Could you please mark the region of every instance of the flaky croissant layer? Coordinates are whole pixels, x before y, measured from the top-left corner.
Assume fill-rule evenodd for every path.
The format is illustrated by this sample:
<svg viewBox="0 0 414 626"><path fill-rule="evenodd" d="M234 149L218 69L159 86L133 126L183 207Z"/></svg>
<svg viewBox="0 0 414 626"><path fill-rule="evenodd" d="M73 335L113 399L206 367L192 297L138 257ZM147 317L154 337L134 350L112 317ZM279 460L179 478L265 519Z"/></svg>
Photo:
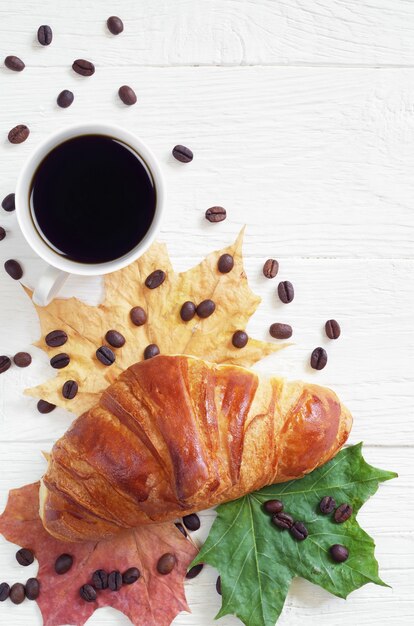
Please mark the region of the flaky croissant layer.
<svg viewBox="0 0 414 626"><path fill-rule="evenodd" d="M265 378L239 366L211 364L193 357L181 356L158 356L131 366L102 394L99 404L78 418L53 448L48 468L41 485L40 512L45 527L53 536L68 541L96 540L138 525L169 520L237 498L266 485L298 478L331 459L345 442L353 420L333 391L310 383L286 381L280 378Z"/></svg>

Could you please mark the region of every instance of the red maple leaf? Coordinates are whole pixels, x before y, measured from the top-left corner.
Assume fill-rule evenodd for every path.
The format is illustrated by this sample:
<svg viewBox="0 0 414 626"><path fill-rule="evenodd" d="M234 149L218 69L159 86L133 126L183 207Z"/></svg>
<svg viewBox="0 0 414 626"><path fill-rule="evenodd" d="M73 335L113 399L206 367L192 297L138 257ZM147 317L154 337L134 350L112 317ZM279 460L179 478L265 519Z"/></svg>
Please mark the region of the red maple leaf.
<svg viewBox="0 0 414 626"><path fill-rule="evenodd" d="M10 491L6 510L0 517L0 532L10 541L33 551L39 563L38 579L41 585L41 592L37 601L43 616L45 626L59 626L63 624L82 626L97 608L111 606L126 614L135 626L168 626L180 611L189 610L186 602L183 583L187 569L197 552L191 542L183 537L173 523L167 523L142 526L101 542L67 543L55 539L45 530L38 514L38 496L39 482ZM99 569L109 571L118 570L122 573L130 567L138 567L142 576L133 585L123 585L119 591L113 592L108 589L98 592L97 601L89 603L80 598L79 589L84 583L90 583L93 572ZM168 552L175 554L178 563L169 575L158 574L156 567L159 557ZM71 554L75 559L70 571L63 575L56 575L54 568L56 558L63 553Z"/></svg>

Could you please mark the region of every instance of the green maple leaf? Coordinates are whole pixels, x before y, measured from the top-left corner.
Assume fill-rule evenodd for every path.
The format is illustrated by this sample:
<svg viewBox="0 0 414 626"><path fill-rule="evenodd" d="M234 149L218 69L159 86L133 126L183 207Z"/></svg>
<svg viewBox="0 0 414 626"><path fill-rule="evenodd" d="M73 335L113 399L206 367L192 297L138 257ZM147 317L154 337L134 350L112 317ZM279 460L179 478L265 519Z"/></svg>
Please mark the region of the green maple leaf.
<svg viewBox="0 0 414 626"><path fill-rule="evenodd" d="M232 502L217 507L217 516L207 540L193 564L208 563L217 568L221 575L222 607L216 618L233 613L247 626L274 626L281 612L292 578L299 576L319 585L335 595L345 599L352 591L370 582L387 587L378 574L378 564L374 556L375 541L357 524L356 515L363 503L376 492L379 483L394 478L397 474L372 467L364 461L361 451L362 443L342 450L333 460L301 479L268 487ZM309 537L301 542L296 541L289 532L275 527L263 509L263 503L270 499L283 500L285 511L307 526ZM333 496L337 504L350 503L354 514L343 524L335 523L332 515L321 515L318 504L325 495ZM349 550L349 559L342 563L334 563L328 549L334 544L344 544Z"/></svg>

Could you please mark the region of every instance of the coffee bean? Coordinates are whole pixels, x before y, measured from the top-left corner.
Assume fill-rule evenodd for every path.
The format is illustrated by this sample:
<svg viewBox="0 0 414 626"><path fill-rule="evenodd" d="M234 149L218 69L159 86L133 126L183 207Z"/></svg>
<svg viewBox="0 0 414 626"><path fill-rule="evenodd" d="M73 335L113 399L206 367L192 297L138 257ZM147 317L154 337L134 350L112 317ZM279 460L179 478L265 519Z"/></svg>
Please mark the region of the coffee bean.
<svg viewBox="0 0 414 626"><path fill-rule="evenodd" d="M299 521L295 521L290 530L291 535L297 540L300 541L305 540L308 536L308 531L304 524Z"/></svg>
<svg viewBox="0 0 414 626"><path fill-rule="evenodd" d="M50 364L53 368L57 369L61 369L66 367L68 366L70 362L70 358L68 354L64 353L59 353L51 358L50 360Z"/></svg>
<svg viewBox="0 0 414 626"><path fill-rule="evenodd" d="M290 325L282 323L274 323L269 327L269 332L272 337L279 339L286 339L292 337L292 328Z"/></svg>
<svg viewBox="0 0 414 626"><path fill-rule="evenodd" d="M268 513L273 514L277 514L283 511L284 506L282 501L275 499L274 500L270 500L265 502L263 506L265 511Z"/></svg>
<svg viewBox="0 0 414 626"><path fill-rule="evenodd" d="M233 269L234 265L234 260L232 255L226 253L220 256L218 262L218 268L219 272L224 273L228 273Z"/></svg>
<svg viewBox="0 0 414 626"><path fill-rule="evenodd" d="M50 347L59 347L63 345L68 341L68 337L65 331L61 330L55 330L50 332L46 335L45 340L46 344Z"/></svg>
<svg viewBox="0 0 414 626"><path fill-rule="evenodd" d="M314 349L311 355L310 364L312 368L318 370L322 370L326 366L328 358L326 351L321 347L319 347Z"/></svg>
<svg viewBox="0 0 414 626"><path fill-rule="evenodd" d="M135 567L131 567L124 572L122 576L122 582L127 585L129 585L135 583L140 577L140 571Z"/></svg>
<svg viewBox="0 0 414 626"><path fill-rule="evenodd" d="M195 531L199 529L201 525L200 519L197 514L193 513L183 517L183 521L184 525L187 529L191 531Z"/></svg>
<svg viewBox="0 0 414 626"><path fill-rule="evenodd" d="M63 108L67 108L73 103L74 99L74 95L72 91L66 89L62 91L58 95L57 99L57 103L59 107Z"/></svg>
<svg viewBox="0 0 414 626"><path fill-rule="evenodd" d="M107 24L108 30L112 33L110 34L117 35L124 31L124 26L122 21L119 17L115 16L110 16L107 20Z"/></svg>
<svg viewBox="0 0 414 626"><path fill-rule="evenodd" d="M115 330L110 330L106 333L105 337L106 341L113 347L118 348L122 347L125 343L125 337L119 332Z"/></svg>
<svg viewBox="0 0 414 626"><path fill-rule="evenodd" d="M181 523L175 523L175 525L180 532L185 536L183 537L187 537L187 533L184 527Z"/></svg>
<svg viewBox="0 0 414 626"><path fill-rule="evenodd" d="M119 88L118 93L121 100L124 104L130 106L136 103L137 101L137 97L134 91L130 86L124 85Z"/></svg>
<svg viewBox="0 0 414 626"><path fill-rule="evenodd" d="M70 554L64 553L57 558L55 562L55 571L58 575L62 575L67 573L72 567L73 563L73 558Z"/></svg>
<svg viewBox="0 0 414 626"><path fill-rule="evenodd" d="M143 308L139 306L138 306L131 308L130 314L130 318L133 324L137 326L140 326L146 323L147 319L147 315Z"/></svg>
<svg viewBox="0 0 414 626"><path fill-rule="evenodd" d="M182 320L186 322L191 320L194 318L196 311L196 307L194 303L190 301L185 301L180 310L180 315Z"/></svg>
<svg viewBox="0 0 414 626"><path fill-rule="evenodd" d="M145 348L144 353L144 359L147 360L156 356L160 354L160 350L156 344L150 344Z"/></svg>
<svg viewBox="0 0 414 626"><path fill-rule="evenodd" d="M154 289L159 287L164 281L166 277L166 275L164 271L159 269L154 271L146 278L145 283L146 287L150 289Z"/></svg>
<svg viewBox="0 0 414 626"><path fill-rule="evenodd" d="M28 367L31 363L32 362L32 358L30 354L26 352L17 352L13 358L15 365L21 368L23 368Z"/></svg>
<svg viewBox="0 0 414 626"><path fill-rule="evenodd" d="M167 554L162 555L158 561L157 565L157 569L160 574L165 575L170 574L174 568L176 564L176 559L175 555L170 553L165 553Z"/></svg>
<svg viewBox="0 0 414 626"><path fill-rule="evenodd" d="M248 337L247 333L241 330L237 330L233 335L232 338L232 342L233 346L239 349L240 349L246 346L248 342Z"/></svg>
<svg viewBox="0 0 414 626"><path fill-rule="evenodd" d="M94 588L90 584L86 584L81 587L79 591L81 598L87 602L92 602L96 601L97 597L97 594Z"/></svg>
<svg viewBox="0 0 414 626"><path fill-rule="evenodd" d="M64 384L62 388L62 394L65 399L72 399L77 395L78 389L78 383L73 380L69 380L64 383Z"/></svg>
<svg viewBox="0 0 414 626"><path fill-rule="evenodd" d="M40 584L37 578L29 578L26 583L25 588L25 592L27 599L31 600L35 600L39 597L40 591Z"/></svg>
<svg viewBox="0 0 414 626"><path fill-rule="evenodd" d="M53 37L53 33L51 27L47 25L41 25L38 30L37 35L38 41L41 45L46 46L50 45L52 41Z"/></svg>
<svg viewBox="0 0 414 626"><path fill-rule="evenodd" d="M48 402L42 399L38 401L37 406L38 411L42 414L46 414L52 412L56 407L56 405Z"/></svg>
<svg viewBox="0 0 414 626"><path fill-rule="evenodd" d="M25 142L29 136L30 131L27 125L19 124L14 127L9 131L8 135L8 139L10 143L15 144L19 144Z"/></svg>
<svg viewBox="0 0 414 626"><path fill-rule="evenodd" d="M352 508L349 504L345 503L344 503L340 505L339 505L334 514L334 518L336 523L342 523L349 519L352 514Z"/></svg>
<svg viewBox="0 0 414 626"><path fill-rule="evenodd" d="M280 300L284 303L290 303L293 301L294 297L294 289L292 283L289 281L283 281L279 283L278 288L278 293Z"/></svg>
<svg viewBox="0 0 414 626"><path fill-rule="evenodd" d="M107 589L108 585L108 575L106 571L102 569L95 571L92 576L92 580L93 586L96 590L102 590Z"/></svg>
<svg viewBox="0 0 414 626"><path fill-rule="evenodd" d="M206 219L211 223L215 223L220 222L226 219L226 209L222 207L218 206L214 206L207 209L207 210L205 214Z"/></svg>
<svg viewBox="0 0 414 626"><path fill-rule="evenodd" d="M336 502L335 502L334 498L330 497L331 496L327 496L323 497L319 504L319 508L322 514L327 515L331 513L332 513L336 506Z"/></svg>
<svg viewBox="0 0 414 626"><path fill-rule="evenodd" d="M93 63L89 61L82 59L76 59L72 65L72 69L78 74L85 76L92 76L95 72L95 67Z"/></svg>
<svg viewBox="0 0 414 626"><path fill-rule="evenodd" d="M11 359L8 357L4 355L3 355L1 356L0 357L0 374L5 372L10 368L11 364Z"/></svg>
<svg viewBox="0 0 414 626"><path fill-rule="evenodd" d="M13 71L20 72L25 68L25 64L19 57L12 55L10 55L5 58L4 63L7 68Z"/></svg>
<svg viewBox="0 0 414 626"><path fill-rule="evenodd" d="M118 571L112 571L108 576L108 588L112 591L118 591L122 586L122 576L120 572Z"/></svg>
<svg viewBox="0 0 414 626"><path fill-rule="evenodd" d="M221 576L219 576L216 581L216 589L217 593L221 596L222 595L221 580Z"/></svg>
<svg viewBox="0 0 414 626"><path fill-rule="evenodd" d="M281 513L277 513L272 516L272 520L273 524L274 524L280 528L285 529L290 529L292 526L294 522L292 516L287 513L283 512L279 512Z"/></svg>
<svg viewBox="0 0 414 626"><path fill-rule="evenodd" d="M213 313L214 313L216 307L215 303L211 300L207 299L203 301L196 307L196 312L199 317L205 319L203 318L207 318Z"/></svg>
<svg viewBox="0 0 414 626"><path fill-rule="evenodd" d="M4 267L9 276L15 280L19 280L22 278L23 274L23 270L19 262L15 261L17 260L10 259L5 262Z"/></svg>
<svg viewBox="0 0 414 626"><path fill-rule="evenodd" d="M263 269L263 273L265 277L271 279L275 277L278 273L279 269L279 264L277 260L273 259L268 259L264 264Z"/></svg>
<svg viewBox="0 0 414 626"><path fill-rule="evenodd" d="M4 228L0 226L0 241L2 241L6 236L6 232Z"/></svg>
<svg viewBox="0 0 414 626"><path fill-rule="evenodd" d="M9 193L3 200L1 205L4 210L8 212L11 212L15 210L15 193Z"/></svg>
<svg viewBox="0 0 414 626"><path fill-rule="evenodd" d="M9 596L10 592L10 587L8 583L4 582L0 584L0 602L4 602Z"/></svg>
<svg viewBox="0 0 414 626"><path fill-rule="evenodd" d="M109 347L105 346L102 346L96 350L96 356L97 358L103 365L108 366L112 365L115 361L116 358L114 353L113 352Z"/></svg>
<svg viewBox="0 0 414 626"><path fill-rule="evenodd" d="M189 569L186 575L186 579L193 579L198 576L201 572L204 566L203 564L198 564Z"/></svg>
<svg viewBox="0 0 414 626"><path fill-rule="evenodd" d="M327 336L331 339L336 339L340 337L341 331L339 323L336 320L333 319L329 320L325 323L325 331Z"/></svg>
<svg viewBox="0 0 414 626"><path fill-rule="evenodd" d="M177 145L173 148L172 152L172 156L173 155L175 159L183 163L188 163L192 161L193 159L193 153L190 149L185 146L181 145Z"/></svg>
<svg viewBox="0 0 414 626"><path fill-rule="evenodd" d="M24 601L26 596L25 592L25 588L23 584L19 583L14 583L11 588L9 596L11 601L16 605L20 604Z"/></svg>
<svg viewBox="0 0 414 626"><path fill-rule="evenodd" d="M16 552L16 559L19 564L23 566L27 566L31 565L34 561L34 555L32 551L23 547Z"/></svg>
<svg viewBox="0 0 414 626"><path fill-rule="evenodd" d="M343 562L347 560L349 555L349 553L348 549L344 546L340 544L335 544L330 547L330 553L334 561L339 562Z"/></svg>

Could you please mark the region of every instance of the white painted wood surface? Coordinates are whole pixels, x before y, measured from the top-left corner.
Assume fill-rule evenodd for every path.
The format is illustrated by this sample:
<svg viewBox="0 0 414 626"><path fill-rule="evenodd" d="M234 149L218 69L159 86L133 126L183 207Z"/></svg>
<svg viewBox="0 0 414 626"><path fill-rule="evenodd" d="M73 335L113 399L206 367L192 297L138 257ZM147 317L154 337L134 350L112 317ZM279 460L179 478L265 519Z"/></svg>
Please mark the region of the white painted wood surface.
<svg viewBox="0 0 414 626"><path fill-rule="evenodd" d="M226 245L246 222L245 261L252 286L264 299L249 327L251 334L265 338L271 321L288 321L294 326L294 346L260 363L259 370L309 378L335 388L356 416L350 442L365 441L368 461L399 472L400 479L384 485L360 513L360 521L375 538L382 574L392 590L368 585L343 602L304 581L295 581L279 624L403 626L413 623L414 531L414 408L414 286L414 2L406 0L175 0L52 1L0 0L0 55L18 54L28 65L20 75L0 67L0 199L13 190L22 161L47 133L69 123L91 119L108 120L129 127L148 142L159 158L168 184L168 209L162 232L177 270L187 268L212 249ZM34 401L21 395L24 388L44 379L49 371L45 355L30 346L40 332L34 311L19 286L3 273L0 277L0 354L11 354L29 348L35 361L27 370L12 369L0 376L0 507L4 506L8 489L39 478L45 466L39 451L48 448L70 423L70 416L59 410L47 416L38 415ZM174 623L180 626L211 626L219 605L213 569L209 568L187 586L192 615L179 615ZM20 236L14 215L0 210L0 224L7 229L7 238L0 243L0 262L13 256L24 263L26 283L32 284L42 269ZM260 276L262 263L269 255L280 259L280 278L294 282L297 296L291 306L280 305L275 294L276 283ZM22 626L41 624L40 614L32 602L16 608L7 602L0 606L0 623ZM71 278L63 291L97 303L101 295L100 280ZM18 580L23 576L10 545L0 540L0 579ZM327 346L330 361L323 372L314 373L307 365L310 352L317 345ZM4 137L16 123L27 123L31 129L30 140L19 146L10 146ZM119 626L130 622L110 608L96 612L89 624ZM187 167L173 161L169 150L178 142L192 146L196 159ZM86 79L74 75L69 66L79 56L96 62L96 75ZM117 100L117 88L127 82L138 92L139 105L127 109ZM228 209L228 221L211 226L202 218L206 208L219 203ZM340 320L344 335L335 343L323 337L323 322L332 316ZM42 49L34 40L39 24L50 23L54 31L53 45ZM114 38L105 31L105 19L113 13L124 17L125 33ZM75 91L75 102L68 110L59 110L54 99L63 87ZM214 514L206 511L200 541L205 537ZM240 623L229 616L219 621L224 626Z"/></svg>

